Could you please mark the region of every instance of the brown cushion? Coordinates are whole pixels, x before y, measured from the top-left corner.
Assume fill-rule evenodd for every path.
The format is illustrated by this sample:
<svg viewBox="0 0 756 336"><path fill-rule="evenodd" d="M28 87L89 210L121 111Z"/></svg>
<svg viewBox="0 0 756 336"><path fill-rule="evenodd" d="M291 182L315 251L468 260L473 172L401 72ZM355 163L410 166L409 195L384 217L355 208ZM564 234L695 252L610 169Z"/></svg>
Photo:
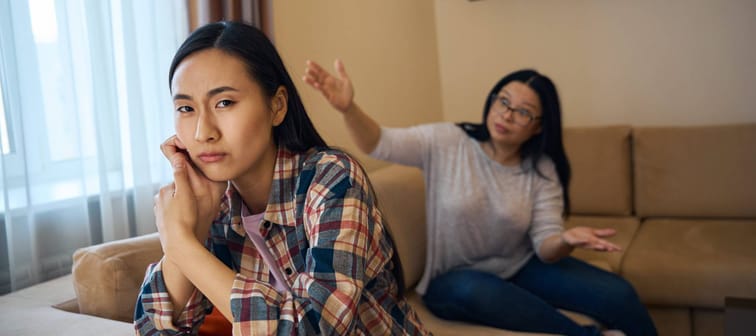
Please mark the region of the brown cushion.
<svg viewBox="0 0 756 336"><path fill-rule="evenodd" d="M600 252L583 249L575 249L572 256L595 265L599 265L604 261L608 266L610 272L619 273L622 261L625 254L640 225L638 219L634 217L599 217L577 216L571 216L565 224L565 228L571 228L577 226L584 226L596 228L614 228L617 232L614 236L606 239L620 246L624 250L617 252Z"/></svg>
<svg viewBox="0 0 756 336"><path fill-rule="evenodd" d="M418 282L424 269L426 252L426 230L424 182L420 169L397 165L393 165L371 172L369 175L378 199L378 204L382 211L386 223L393 237L403 268L406 288L411 288Z"/></svg>
<svg viewBox="0 0 756 336"><path fill-rule="evenodd" d="M643 217L653 216L698 217L731 217L752 218L756 217L756 130L756 124L727 126L635 128L633 137L636 203L637 214Z"/></svg>
<svg viewBox="0 0 756 336"><path fill-rule="evenodd" d="M671 336L689 336L693 335L691 328L692 320L689 309L685 308L674 308L653 306L648 308L649 313L657 329L658 335Z"/></svg>
<svg viewBox="0 0 756 336"><path fill-rule="evenodd" d="M608 126L589 128L566 128L564 132L564 146L571 164L572 176L570 187L571 209L573 213L587 215L630 215L632 210L631 158L630 151L630 138L631 130L629 126Z"/></svg>
<svg viewBox="0 0 756 336"><path fill-rule="evenodd" d="M723 309L725 296L744 297L756 297L756 249L753 244L756 240L756 220L659 220L644 220L623 261L621 275L632 283L645 303L659 305L703 307Z"/></svg>
<svg viewBox="0 0 756 336"><path fill-rule="evenodd" d="M79 249L74 254L73 272L74 286L77 296L79 309L81 313L127 322L132 322L135 304L146 269L150 263L158 261L163 256L157 232L148 235L111 242Z"/></svg>

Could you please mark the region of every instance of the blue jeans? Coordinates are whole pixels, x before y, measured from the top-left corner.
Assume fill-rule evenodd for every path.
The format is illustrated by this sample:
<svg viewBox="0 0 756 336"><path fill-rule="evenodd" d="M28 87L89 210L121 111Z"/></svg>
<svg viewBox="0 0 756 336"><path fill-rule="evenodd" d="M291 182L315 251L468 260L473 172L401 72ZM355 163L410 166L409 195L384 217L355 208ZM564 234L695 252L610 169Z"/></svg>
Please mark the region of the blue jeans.
<svg viewBox="0 0 756 336"><path fill-rule="evenodd" d="M553 264L545 264L534 255L518 273L506 280L489 273L472 270L455 270L441 275L431 280L423 300L429 310L439 317L445 319L462 321L517 331L552 333L568 335L600 335L600 330L595 326L581 326L558 312L557 308L583 313L597 320L607 328L621 330L628 336L653 336L658 334L646 309L641 303L635 291L629 283L615 274L604 271L569 256Z"/></svg>

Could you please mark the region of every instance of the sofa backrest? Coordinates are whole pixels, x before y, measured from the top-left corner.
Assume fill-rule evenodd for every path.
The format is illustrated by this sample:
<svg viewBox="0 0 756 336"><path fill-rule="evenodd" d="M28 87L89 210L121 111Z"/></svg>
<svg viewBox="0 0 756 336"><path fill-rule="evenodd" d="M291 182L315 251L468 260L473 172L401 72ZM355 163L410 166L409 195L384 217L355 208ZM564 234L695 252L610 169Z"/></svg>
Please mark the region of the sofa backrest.
<svg viewBox="0 0 756 336"><path fill-rule="evenodd" d="M756 218L756 124L741 125L669 127L636 127L633 132L636 214L641 217L707 217L730 218Z"/></svg>
<svg viewBox="0 0 756 336"><path fill-rule="evenodd" d="M377 196L379 206L382 211L385 222L391 233L395 243L395 247L402 264L406 289L412 288L419 281L425 265L426 249L425 196L424 182L420 169L397 165L393 165L370 173L369 176Z"/></svg>
<svg viewBox="0 0 756 336"><path fill-rule="evenodd" d="M564 129L564 145L571 167L572 176L570 186L571 212L577 215L615 215L624 216L631 215L633 210L631 148L631 128L627 126L606 126L602 127L573 127Z"/></svg>

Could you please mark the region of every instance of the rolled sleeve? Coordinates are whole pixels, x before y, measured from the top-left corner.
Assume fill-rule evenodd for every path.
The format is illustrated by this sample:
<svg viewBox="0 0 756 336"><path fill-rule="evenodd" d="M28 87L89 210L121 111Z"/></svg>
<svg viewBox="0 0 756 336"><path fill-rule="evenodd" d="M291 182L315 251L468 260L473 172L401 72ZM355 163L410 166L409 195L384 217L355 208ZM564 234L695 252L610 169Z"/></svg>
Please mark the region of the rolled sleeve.
<svg viewBox="0 0 756 336"><path fill-rule="evenodd" d="M153 335L158 333L164 335L196 334L207 312L212 309L212 305L196 288L174 324L173 317L174 307L166 287L163 275L162 261L152 264L148 268L137 303L134 326L138 335Z"/></svg>

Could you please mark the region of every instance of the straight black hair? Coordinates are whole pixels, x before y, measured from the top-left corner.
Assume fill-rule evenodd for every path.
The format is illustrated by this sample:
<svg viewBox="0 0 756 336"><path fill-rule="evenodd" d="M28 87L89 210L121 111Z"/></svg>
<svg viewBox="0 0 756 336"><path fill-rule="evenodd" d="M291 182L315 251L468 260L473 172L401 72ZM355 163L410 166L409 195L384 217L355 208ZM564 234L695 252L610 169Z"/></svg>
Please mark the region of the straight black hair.
<svg viewBox="0 0 756 336"><path fill-rule="evenodd" d="M549 78L532 69L524 69L512 73L499 80L486 96L483 111L482 123L478 124L472 123L462 123L458 124L469 136L479 141L486 141L490 139L490 135L487 125L487 119L493 99L506 84L515 81L521 82L534 90L538 96L542 107L541 132L533 136L521 145L520 151L521 163L530 165L524 169L534 169L540 177L545 177L538 169L538 163L542 156L547 156L553 161L563 192L564 211L562 215L566 218L570 213L569 183L571 174L570 165L563 146L561 111L558 94L555 86Z"/></svg>
<svg viewBox="0 0 756 336"><path fill-rule="evenodd" d="M272 98L280 86L284 87L288 94L287 104L288 110L283 122L278 126L274 127L273 134L275 144L294 152L304 152L313 147L328 147L315 128L307 114L297 90L280 56L273 45L263 32L253 26L239 22L221 21L202 26L189 35L177 51L170 66L169 75L169 89L176 69L186 57L196 52L211 48L215 48L237 57L245 63L248 72L252 79L258 83L267 97Z"/></svg>
<svg viewBox="0 0 756 336"><path fill-rule="evenodd" d="M288 94L287 104L288 110L283 122L272 130L275 144L294 152L305 152L313 147L330 148L318 133L308 116L297 90L278 52L264 33L255 27L241 22L220 21L205 25L192 32L179 48L172 61L169 72L169 89L177 67L189 55L206 49L215 48L237 57L245 63L249 75L260 85L267 96L271 99L280 86L284 87ZM404 296L404 277L401 261L388 225L386 224L387 237L394 249L392 256L393 267L392 272L398 284L398 294ZM369 179L368 182L376 207L379 207L378 201ZM367 179L364 168L360 166Z"/></svg>

